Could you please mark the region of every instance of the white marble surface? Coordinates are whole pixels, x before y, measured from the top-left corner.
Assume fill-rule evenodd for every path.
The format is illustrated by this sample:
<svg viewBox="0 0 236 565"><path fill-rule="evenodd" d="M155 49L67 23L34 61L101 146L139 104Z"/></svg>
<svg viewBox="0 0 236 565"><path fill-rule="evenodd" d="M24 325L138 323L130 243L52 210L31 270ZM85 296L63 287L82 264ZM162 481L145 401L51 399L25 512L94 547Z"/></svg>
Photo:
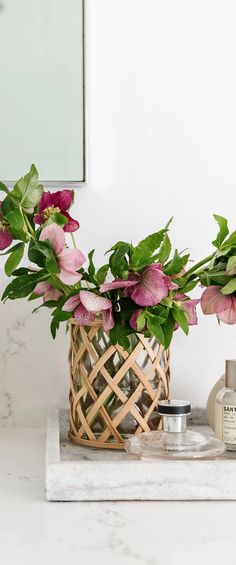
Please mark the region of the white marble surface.
<svg viewBox="0 0 236 565"><path fill-rule="evenodd" d="M68 411L61 411L59 416L53 413L48 419L46 455L46 473L45 482L47 499L51 501L144 500L236 500L236 460L235 453L227 451L219 457L214 459L176 460L153 460L145 461L135 460L124 451L105 450L75 445L68 440L69 416ZM212 433L208 427L200 426L196 430Z"/></svg>
<svg viewBox="0 0 236 565"><path fill-rule="evenodd" d="M236 535L235 516L236 502L140 502L50 503L45 501L44 484L45 430L4 428L0 430L0 498L1 502L0 531L1 563L8 565L67 565L74 562L80 565L142 565L197 565L222 564L235 565L235 541Z"/></svg>
<svg viewBox="0 0 236 565"><path fill-rule="evenodd" d="M48 410L58 407L66 407L68 402L68 338L63 327L58 334L57 340L53 341L50 332L50 314L46 309L32 315L32 311L36 304L25 300L9 301L4 304L0 302L0 427L20 426L39 427L45 425ZM3 274L0 267L0 295L4 287L9 281Z"/></svg>

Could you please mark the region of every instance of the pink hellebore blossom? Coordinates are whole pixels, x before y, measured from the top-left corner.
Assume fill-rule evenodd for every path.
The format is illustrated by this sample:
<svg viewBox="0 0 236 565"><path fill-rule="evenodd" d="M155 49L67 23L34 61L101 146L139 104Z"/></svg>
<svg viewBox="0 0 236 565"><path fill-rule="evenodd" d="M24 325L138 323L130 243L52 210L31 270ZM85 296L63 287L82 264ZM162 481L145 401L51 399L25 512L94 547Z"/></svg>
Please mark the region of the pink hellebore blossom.
<svg viewBox="0 0 236 565"><path fill-rule="evenodd" d="M68 212L73 202L73 190L62 190L54 193L47 192L43 192L38 207L38 213L34 217L34 224L44 224L52 215L56 213L60 213L67 218L67 222L63 228L65 232L72 232L76 231L79 227L79 222L71 218Z"/></svg>
<svg viewBox="0 0 236 565"><path fill-rule="evenodd" d="M130 297L137 304L141 306L155 306L168 296L169 291L178 288L178 286L172 282L170 277L165 275L162 270L162 266L159 262L158 264L152 264L146 267L139 273L130 273L127 280L117 279L110 283L103 283L100 288L100 292L106 292L115 289L124 288L124 295Z"/></svg>
<svg viewBox="0 0 236 565"><path fill-rule="evenodd" d="M97 295L92 292L88 291L80 291L77 295L73 296L66 301L62 309L67 312L74 311L74 316L78 323L83 326L88 325L95 320L97 314L101 314L103 319L104 328L107 332L114 327L114 320L112 312L112 304L110 300L106 298Z"/></svg>
<svg viewBox="0 0 236 565"><path fill-rule="evenodd" d="M187 318L187 322L189 326L196 325L197 325L198 321L196 310L196 306L200 301L200 299L189 299L188 295L182 294L177 294L173 297L173 301L174 300L181 305L185 313ZM176 329L180 326L176 322L175 329Z"/></svg>
<svg viewBox="0 0 236 565"><path fill-rule="evenodd" d="M79 249L65 249L65 235L63 229L58 224L53 223L45 227L42 231L39 238L42 242L48 240L51 245L57 260L60 271L58 275L59 279L64 283L68 285L73 285L80 281L82 275L76 272L76 271L81 268L86 259Z"/></svg>
<svg viewBox="0 0 236 565"><path fill-rule="evenodd" d="M10 246L13 240L13 238L1 214L1 210L2 202L0 202L0 250L3 250Z"/></svg>
<svg viewBox="0 0 236 565"><path fill-rule="evenodd" d="M217 315L218 319L227 324L231 325L236 323L236 296L230 295L223 295L221 291L222 287L214 285L205 289L202 295L201 300L201 305L203 313L207 315L213 314Z"/></svg>
<svg viewBox="0 0 236 565"><path fill-rule="evenodd" d="M62 296L62 292L51 286L49 283L45 282L41 282L36 285L36 286L34 290L34 294L41 296L43 295L43 300L44 302L51 301L51 300L56 301Z"/></svg>

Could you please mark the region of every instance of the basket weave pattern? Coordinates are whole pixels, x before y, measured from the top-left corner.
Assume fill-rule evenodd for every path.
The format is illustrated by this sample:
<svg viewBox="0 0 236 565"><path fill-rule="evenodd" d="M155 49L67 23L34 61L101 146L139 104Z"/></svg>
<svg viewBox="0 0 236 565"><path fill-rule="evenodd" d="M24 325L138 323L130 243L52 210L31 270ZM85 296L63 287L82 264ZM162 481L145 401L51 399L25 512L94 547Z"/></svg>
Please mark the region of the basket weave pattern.
<svg viewBox="0 0 236 565"><path fill-rule="evenodd" d="M80 327L75 320L71 320L71 336L69 354L70 378L70 425L69 436L71 440L79 444L103 448L124 449L124 438L131 433L138 434L160 426L159 419L156 409L157 401L164 398L169 398L169 352L154 340L149 340L141 334L134 334L133 347L130 353L126 351L118 344L112 345L99 320L95 321L88 327Z"/></svg>

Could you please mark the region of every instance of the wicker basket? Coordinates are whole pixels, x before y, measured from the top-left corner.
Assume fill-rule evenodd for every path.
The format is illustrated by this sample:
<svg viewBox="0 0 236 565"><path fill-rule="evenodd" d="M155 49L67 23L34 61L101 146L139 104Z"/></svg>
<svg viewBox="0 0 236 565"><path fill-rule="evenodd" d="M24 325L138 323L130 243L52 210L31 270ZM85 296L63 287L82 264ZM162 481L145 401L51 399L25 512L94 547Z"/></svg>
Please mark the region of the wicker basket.
<svg viewBox="0 0 236 565"><path fill-rule="evenodd" d="M70 389L70 423L69 438L76 443L94 447L118 449L124 449L124 441L129 435L160 428L160 420L156 408L158 399L169 399L169 351L164 351L163 347L154 339L147 339L141 334L132 334L131 351L127 352L119 345L112 345L109 339L109 335L104 331L101 320L94 321L89 327L80 327L75 320L71 320L71 338L69 354L70 376L71 380Z"/></svg>

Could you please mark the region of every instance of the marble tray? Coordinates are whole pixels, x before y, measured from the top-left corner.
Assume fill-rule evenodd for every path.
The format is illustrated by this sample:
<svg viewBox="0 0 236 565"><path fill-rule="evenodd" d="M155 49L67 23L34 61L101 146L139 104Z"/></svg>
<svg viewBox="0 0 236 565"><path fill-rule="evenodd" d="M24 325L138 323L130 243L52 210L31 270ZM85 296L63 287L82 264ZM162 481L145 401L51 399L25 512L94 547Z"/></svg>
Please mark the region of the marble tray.
<svg viewBox="0 0 236 565"><path fill-rule="evenodd" d="M87 501L120 500L236 500L236 454L228 452L220 458L209 460L142 461L132 460L124 451L117 451L103 450L73 445L67 438L68 422L68 414L66 410L48 417L46 451L46 478L45 483L46 497L48 501ZM195 417L199 420L199 414Z"/></svg>

